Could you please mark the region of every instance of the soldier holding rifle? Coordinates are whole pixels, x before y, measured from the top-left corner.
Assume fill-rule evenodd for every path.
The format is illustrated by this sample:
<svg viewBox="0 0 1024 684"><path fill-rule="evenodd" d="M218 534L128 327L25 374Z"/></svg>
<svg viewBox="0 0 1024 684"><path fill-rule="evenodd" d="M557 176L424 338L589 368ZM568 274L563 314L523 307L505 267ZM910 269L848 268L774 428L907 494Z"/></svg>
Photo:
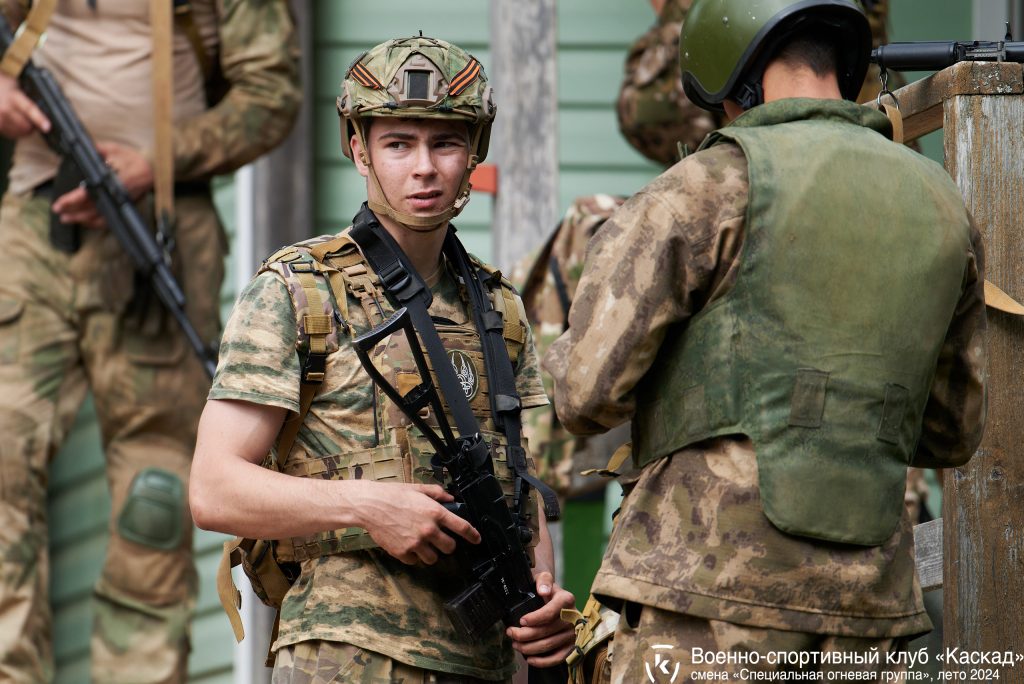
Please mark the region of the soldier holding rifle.
<svg viewBox="0 0 1024 684"><path fill-rule="evenodd" d="M219 367L201 423L191 487L193 512L200 526L267 541L285 587L280 600L274 679L281 682L350 681L508 681L515 671L514 648L537 670L561 664L573 640L573 627L558 618L574 597L556 584L545 516L558 511L552 496L537 481L520 432L520 409L546 404L533 342L518 295L495 270L466 255L449 222L468 201L470 171L485 157L495 106L482 64L456 45L421 36L386 42L359 56L347 70L338 102L343 150L367 181L367 201L344 232L284 248L270 258L242 294L224 333ZM471 466L473 482L489 482L499 512L481 512L460 464ZM230 553L247 565L264 561L245 538ZM497 553L526 571L507 574L506 564L489 562ZM254 588L263 595L275 593L263 574ZM417 359L421 346L429 352L431 373ZM362 354L377 382L360 363Z"/></svg>
<svg viewBox="0 0 1024 684"><path fill-rule="evenodd" d="M0 69L0 134L16 139L9 188L0 209L0 250L5 260L0 274L0 680L17 682L49 682L54 675L51 617L48 603L46 488L48 464L66 437L87 390L93 393L105 454L112 502L110 539L100 581L96 584L91 681L104 682L185 682L189 652L189 624L196 599L197 579L192 559L192 522L185 493L196 429L210 379L161 297L172 291L201 341L215 341L219 333L219 303L226 239L212 204L209 181L258 157L285 138L299 106L297 42L287 4L281 0L198 0L179 2L176 24L166 23L166 55L172 77L165 81L153 77L158 54L147 3L117 0L59 2L46 26L46 41L31 56L31 66L21 70L9 50ZM144 217L132 224L153 241L154 148L164 145L170 151L175 220L161 225L163 272L158 281L138 272L133 250L106 217ZM114 176L107 176L107 188L124 194L123 205L113 212L109 194L98 206L93 200L97 188L80 187L110 171L100 162L83 169L79 162L105 160ZM78 154L62 157L47 144L74 132L62 129L74 120L81 125ZM45 95L37 87L23 91L29 73L45 67L53 78ZM24 13L22 2L4 3L11 26L18 27ZM169 102L163 110L153 102L156 88L166 88ZM168 135L158 139L156 121L165 114ZM20 34L39 29L38 14ZM33 2L33 13L54 3Z"/></svg>

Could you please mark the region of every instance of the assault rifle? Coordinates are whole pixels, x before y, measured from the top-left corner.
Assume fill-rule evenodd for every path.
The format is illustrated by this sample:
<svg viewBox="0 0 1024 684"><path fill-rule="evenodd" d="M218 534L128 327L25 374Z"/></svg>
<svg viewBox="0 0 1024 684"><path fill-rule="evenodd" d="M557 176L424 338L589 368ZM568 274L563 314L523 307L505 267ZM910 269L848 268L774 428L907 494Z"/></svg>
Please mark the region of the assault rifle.
<svg viewBox="0 0 1024 684"><path fill-rule="evenodd" d="M117 240L129 255L139 273L148 278L158 298L179 325L211 378L216 368L215 353L203 341L185 314L185 295L170 270L169 258L158 244L134 205L124 186L105 162L53 76L46 70L27 61L19 77L19 86L39 107L51 122L51 129L44 137L52 149L75 166L82 177L85 188ZM0 16L0 53L6 52L14 38L7 20Z"/></svg>
<svg viewBox="0 0 1024 684"><path fill-rule="evenodd" d="M525 546L533 535L522 516L512 513L494 473L488 445L478 433L468 436L455 436L448 422L407 309L403 306L378 327L355 339L354 346L361 363L374 381L424 435L435 450L434 464L443 467L451 477L448 490L456 500L445 507L468 521L480 532L482 543L475 545L458 540L455 556L469 579L466 588L444 604L445 611L458 633L469 639L475 639L499 620L508 626L519 626L523 616L542 607L545 601L536 594L529 558ZM369 358L369 351L382 340L400 331L404 332L422 381L403 396L387 381ZM420 416L425 407L437 419L440 435Z"/></svg>
<svg viewBox="0 0 1024 684"><path fill-rule="evenodd" d="M939 42L914 42L896 43L880 46L872 50L870 60L884 70L889 69L896 71L937 71L964 61L990 61L1024 63L1024 42L1012 42L1009 34L1005 41Z"/></svg>

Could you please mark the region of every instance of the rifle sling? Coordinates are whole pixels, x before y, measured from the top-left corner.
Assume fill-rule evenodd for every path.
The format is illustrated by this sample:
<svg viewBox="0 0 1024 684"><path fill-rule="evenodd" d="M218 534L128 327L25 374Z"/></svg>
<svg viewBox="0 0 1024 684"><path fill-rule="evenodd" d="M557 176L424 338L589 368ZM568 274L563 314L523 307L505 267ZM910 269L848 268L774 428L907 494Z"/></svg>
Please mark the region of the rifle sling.
<svg viewBox="0 0 1024 684"><path fill-rule="evenodd" d="M434 324L428 313L428 307L432 300L432 295L416 271L407 263L400 247L374 218L367 217L361 213L349 234L360 248L370 265L381 281L384 291L408 309L413 325L420 337L430 359L444 399L455 421L457 430L461 437L470 437L479 433L480 429Z"/></svg>
<svg viewBox="0 0 1024 684"><path fill-rule="evenodd" d="M527 499L528 488L520 489L519 480L524 481L542 496L546 518L558 521L560 512L556 494L550 487L528 472L525 450L522 446L521 401L516 387L514 371L503 335L504 325L500 314L496 312L484 284L484 280L501 276L492 276L473 266L463 245L456 237L453 228L446 236L444 248L446 255L456 266L470 296L471 306L477 327L480 332L484 358L489 380L491 409L497 426L508 440L507 462L518 479L514 502L514 509L521 514L528 513L521 509Z"/></svg>
<svg viewBox="0 0 1024 684"><path fill-rule="evenodd" d="M400 247L366 209L357 219L350 234L380 279L385 292L406 308L430 358L442 393L455 421L460 437L479 433L479 424L470 407L427 309L432 299L430 292L416 271L408 264ZM502 334L503 326L499 315L493 309L478 272L472 269L464 248L455 235L454 227L450 226L445 239L444 252L457 268L469 291L471 307L481 339L482 348L489 379L491 408L497 428L508 438L507 464L518 479L537 489L543 498L546 517L552 520L558 520L559 509L555 493L546 485L528 473L525 452L521 443L520 399L516 390L514 374ZM514 508L520 515L528 492L517 483Z"/></svg>
<svg viewBox="0 0 1024 684"><path fill-rule="evenodd" d="M153 129L154 133L153 160L155 213L158 227L158 241L163 243L165 261L169 261L172 246L168 244L173 223L173 206L174 166L172 145L173 75L173 7L165 0L150 0L150 13L152 44L152 62Z"/></svg>
<svg viewBox="0 0 1024 684"><path fill-rule="evenodd" d="M24 21L18 29L17 35L4 53L0 65L0 71L15 79L19 77L45 30L56 4L56 0L36 0L32 5Z"/></svg>

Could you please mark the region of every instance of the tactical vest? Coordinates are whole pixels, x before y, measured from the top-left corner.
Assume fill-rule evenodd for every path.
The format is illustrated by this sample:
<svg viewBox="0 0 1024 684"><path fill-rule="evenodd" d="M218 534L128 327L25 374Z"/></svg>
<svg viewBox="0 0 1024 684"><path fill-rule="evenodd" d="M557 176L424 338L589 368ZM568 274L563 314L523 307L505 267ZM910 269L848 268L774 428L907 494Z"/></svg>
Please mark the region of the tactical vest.
<svg viewBox="0 0 1024 684"><path fill-rule="evenodd" d="M956 187L941 167L883 138L890 128L883 114L841 101L785 100L756 107L711 137L706 146L731 141L740 145L749 164L749 204L738 274L732 290L667 335L655 362L637 390L639 404L632 431L639 466L705 439L728 434L748 434L756 448L761 498L766 516L784 532L835 542L877 546L891 536L902 512L905 471L915 452L938 355L959 298L971 248L969 220Z"/></svg>
<svg viewBox="0 0 1024 684"><path fill-rule="evenodd" d="M382 291L379 279L347 233L337 237L316 238L281 250L266 261L260 271L274 271L285 281L296 312L298 354L305 360L317 353L328 355L338 350L344 335L358 336L381 324L394 310ZM392 482L439 484L443 474L430 464L434 451L429 442L379 387L374 386L375 429L380 441L376 447L343 453L312 453L292 441L285 454L278 450L270 466L292 476L333 480L358 479ZM514 474L506 464L506 437L496 430L491 414L488 379L479 335L471 318L465 324L435 320L437 330L472 409L480 421L482 436L490 444L495 473L510 501L513 494ZM282 563L298 561L378 546L363 528L349 528L275 541L276 558ZM493 275L488 284L491 301L504 320L503 335L510 358L515 366L526 340L526 315L513 287L494 270L487 271ZM422 381L402 332L380 341L369 356L388 381L403 394ZM352 330L349 321L349 296L357 300L371 326L364 330ZM531 517L535 545L537 538L537 516ZM426 416L427 421L436 429L436 416ZM461 300L468 301L460 284ZM531 494L529 510L536 506Z"/></svg>

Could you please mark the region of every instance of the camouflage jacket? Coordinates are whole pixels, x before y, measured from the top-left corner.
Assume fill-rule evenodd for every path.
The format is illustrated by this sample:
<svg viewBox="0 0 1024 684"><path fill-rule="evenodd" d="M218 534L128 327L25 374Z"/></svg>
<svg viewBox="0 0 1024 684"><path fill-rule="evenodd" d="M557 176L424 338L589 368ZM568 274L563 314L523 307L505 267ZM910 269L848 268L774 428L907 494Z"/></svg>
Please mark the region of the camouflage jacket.
<svg viewBox="0 0 1024 684"><path fill-rule="evenodd" d="M722 123L721 115L703 110L692 103L683 92L680 74L678 46L681 28L693 0L667 0L655 24L632 44L626 57L623 80L616 107L620 132L633 147L647 158L666 167L679 159L679 143L692 150L696 149L705 136Z"/></svg>
<svg viewBox="0 0 1024 684"><path fill-rule="evenodd" d="M584 254L589 240L623 202L625 198L608 195L593 195L576 199L566 212L559 225L539 252L529 255L516 266L512 273L512 280L520 289L527 316L533 328L539 357L543 356L550 344L566 330L569 308L582 272ZM553 407L549 405L525 414L523 425L537 463L539 476L561 496L572 496L593 488L603 487L605 483L598 477L581 478L580 470L605 467L612 452L627 436L621 433L591 437L577 437L568 432L559 421ZM541 373L548 396L553 395L553 383L549 373Z"/></svg>
<svg viewBox="0 0 1024 684"><path fill-rule="evenodd" d="M649 465L626 500L593 590L607 601L626 599L682 613L764 627L811 632L871 636L901 636L928 630L915 571L911 523L906 514L892 537L879 547L861 548L823 544L784 534L772 526L761 511L754 446L744 438L724 437L703 442ZM634 388L650 367L669 327L681 325L726 292L734 281L743 244L748 192L745 157L737 146L723 145L692 155L651 183L608 220L592 242L571 313L569 332L554 343L545 356L545 367L555 378L557 413L568 428L579 433L599 432L628 420L635 412ZM918 452L959 454L976 442L984 414L983 265L980 238L975 230L972 236L975 257L965 277L963 294L941 352Z"/></svg>
<svg viewBox="0 0 1024 684"><path fill-rule="evenodd" d="M176 180L200 179L231 172L250 162L279 144L291 130L301 102L298 38L288 4L283 0L216 0L219 23L219 46L216 52L228 90L218 103L207 111L175 126L173 143Z"/></svg>
<svg viewBox="0 0 1024 684"><path fill-rule="evenodd" d="M284 599L276 648L315 639L349 643L424 669L491 679L509 678L515 668L512 650L500 624L475 643L466 643L456 635L441 605L450 596L458 568L449 557L433 566L407 566L376 547L303 560L300 575ZM254 278L242 293L227 324L220 350L220 361L209 399L230 399L275 406L298 412L300 368L295 313L287 282L279 273L268 269ZM349 453L375 446L374 386L345 336L339 336L327 357L325 379L306 416L292 451L317 455ZM454 275L446 266L441 281L432 288L431 317L462 326L471 321ZM516 366L516 383L524 408L547 404L532 338L529 332ZM355 336L370 330L371 324L360 301L350 292L345 307Z"/></svg>

